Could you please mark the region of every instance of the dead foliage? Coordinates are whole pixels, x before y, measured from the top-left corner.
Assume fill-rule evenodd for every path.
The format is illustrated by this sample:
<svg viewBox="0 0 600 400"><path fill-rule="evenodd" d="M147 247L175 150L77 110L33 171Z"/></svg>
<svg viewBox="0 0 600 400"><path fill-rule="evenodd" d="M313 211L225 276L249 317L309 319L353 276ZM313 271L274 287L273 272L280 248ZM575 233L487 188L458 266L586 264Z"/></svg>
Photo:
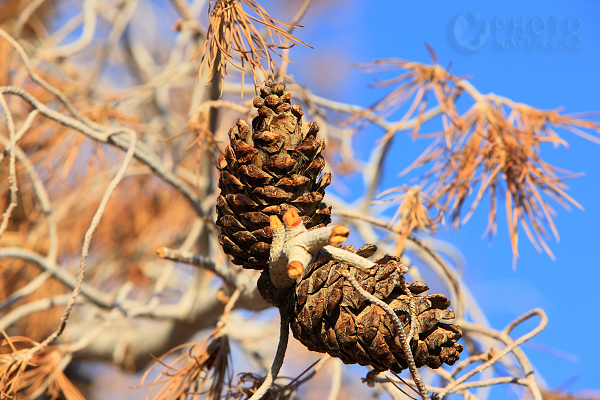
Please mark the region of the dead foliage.
<svg viewBox="0 0 600 400"><path fill-rule="evenodd" d="M399 202L399 205L389 224L399 235L394 256L400 256L403 252L405 241L415 230L419 230L430 235L437 230L439 223L443 221L443 214L439 208L437 215L432 216L435 205L431 198L422 192L420 186L409 187L405 186L387 190L379 194L377 198L383 198L385 199L373 201L377 203Z"/></svg>
<svg viewBox="0 0 600 400"><path fill-rule="evenodd" d="M310 46L294 36L281 27L293 28L301 26L286 23L272 18L264 8L255 0L211 0L209 4L209 26L205 42L195 56L200 55L202 65L199 71L198 78L200 80L205 61L208 67L208 74L207 83L212 81L216 76L220 75L222 83L227 73L227 65L230 64L242 71L241 80L243 88L245 72L250 72L257 87L260 82L258 71L262 72L265 76L273 76L278 65L273 56L281 56L278 51L298 45ZM267 35L262 35L259 31L259 25L267 29ZM247 13L243 6L245 4L257 17Z"/></svg>
<svg viewBox="0 0 600 400"><path fill-rule="evenodd" d="M182 344L170 350L155 360L142 377L140 387L150 387L146 398L155 400L170 399L199 399L203 397L209 400L217 400L229 385L232 379L231 366L231 357L229 343L229 338L222 327L218 327L210 336L203 340L195 342ZM163 367L163 369L152 383L144 383L153 369ZM167 361L166 358L177 353L181 353L172 361ZM157 392L153 393L155 388Z"/></svg>
<svg viewBox="0 0 600 400"><path fill-rule="evenodd" d="M9 295L22 288L37 277L40 273L39 268L20 260L4 259L0 261L0 303L6 301ZM23 318L15 325L14 329L21 335L36 341L41 341L47 337L56 327L62 313L63 306L54 306L47 310L37 312L30 314L28 318ZM15 302L1 313L9 312L14 309L30 302L55 296L66 292L64 285L55 279L50 278L43 283L37 290Z"/></svg>
<svg viewBox="0 0 600 400"><path fill-rule="evenodd" d="M565 181L575 175L545 161L542 155L543 145L567 146L567 142L558 135L557 129L567 130L599 144L600 139L586 131L600 134L600 123L563 114L558 110L540 110L494 94L482 95L465 79L454 76L438 64L428 65L400 60L379 60L365 71L400 68L407 71L398 77L379 82L378 87L394 86L393 90L368 110L381 115L389 115L410 102L408 109L397 125L397 129L390 129L382 139L382 144L391 139L405 122L414 117L415 121L412 131L413 137L434 139L432 143L403 173L420 168L428 168L418 180L425 194L430 197L430 212L434 217L441 209L455 229L467 222L484 197L489 198L488 225L486 231L490 238L496 233L498 207L502 204L505 210L513 254L518 257L519 226L539 252L543 249L550 257L554 257L546 241L550 231L557 241L559 237L553 218L556 214L548 200L552 200L568 210L571 205L582 208L567 192ZM425 114L435 106L439 107L444 126L441 132L423 133L421 127ZM458 112L455 102L460 94L469 96L473 104L464 112ZM361 113L357 113L348 121L363 124L368 122ZM430 93L434 95L435 102L430 101Z"/></svg>
<svg viewBox="0 0 600 400"><path fill-rule="evenodd" d="M0 399L36 398L44 394L53 400L63 397L67 400L86 400L63 372L70 360L70 355L61 352L58 346L50 346L40 351L32 352L38 343L29 338L21 336L10 337L2 330L4 338L0 344L0 389Z"/></svg>

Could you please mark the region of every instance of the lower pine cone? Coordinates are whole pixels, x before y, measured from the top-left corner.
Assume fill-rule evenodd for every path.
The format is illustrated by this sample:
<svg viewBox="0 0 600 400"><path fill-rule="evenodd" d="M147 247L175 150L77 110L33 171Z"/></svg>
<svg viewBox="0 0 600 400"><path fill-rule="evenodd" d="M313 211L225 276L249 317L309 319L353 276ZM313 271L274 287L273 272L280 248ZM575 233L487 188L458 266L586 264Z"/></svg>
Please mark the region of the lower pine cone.
<svg viewBox="0 0 600 400"><path fill-rule="evenodd" d="M401 288L405 277L396 270L401 266L398 257L386 256L374 262L380 266L369 274L336 261L318 262L311 265L305 275L292 291L276 299L271 296L271 301L275 300L289 316L293 335L310 350L323 353L339 358L346 364L358 364L372 367L377 371L390 370L398 374L408 367L395 324L382 308L363 298L341 274L340 269L348 269L366 291L390 305L402 323L407 337L410 330L410 317L409 298ZM417 368L425 365L435 369L444 364L453 365L459 358L463 348L457 341L462 337L460 326L440 322L455 318L448 299L440 294L418 296L429 288L422 282L406 283L406 287L411 291L416 310L415 333L410 343ZM356 253L364 257L370 257L377 249L372 245L364 245ZM263 272L261 293L266 294L265 280L269 274ZM349 246L346 250L355 251Z"/></svg>

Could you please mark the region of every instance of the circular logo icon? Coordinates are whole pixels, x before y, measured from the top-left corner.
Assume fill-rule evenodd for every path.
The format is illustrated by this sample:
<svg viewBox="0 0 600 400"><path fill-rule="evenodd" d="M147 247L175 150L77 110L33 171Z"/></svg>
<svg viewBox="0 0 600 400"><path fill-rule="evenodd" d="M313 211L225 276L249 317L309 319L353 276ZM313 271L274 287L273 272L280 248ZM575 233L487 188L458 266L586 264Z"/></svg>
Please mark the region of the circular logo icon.
<svg viewBox="0 0 600 400"><path fill-rule="evenodd" d="M469 13L465 15L459 13L455 18L453 26L453 36L457 44L465 50L474 51L480 50L487 42L490 36L490 26L487 20L478 13Z"/></svg>

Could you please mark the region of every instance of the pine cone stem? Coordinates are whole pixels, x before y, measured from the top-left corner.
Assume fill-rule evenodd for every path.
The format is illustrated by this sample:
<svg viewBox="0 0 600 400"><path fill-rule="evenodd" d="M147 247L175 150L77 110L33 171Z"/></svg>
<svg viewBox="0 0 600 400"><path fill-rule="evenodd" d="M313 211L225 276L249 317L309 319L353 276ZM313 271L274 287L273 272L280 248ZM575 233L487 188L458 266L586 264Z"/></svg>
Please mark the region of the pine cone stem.
<svg viewBox="0 0 600 400"><path fill-rule="evenodd" d="M277 289L284 290L293 286L297 279L302 278L304 272L309 265L319 258L335 259L356 267L362 270L367 270L376 266L376 264L351 252L330 245L339 244L347 238L350 232L346 227L339 225L319 228L308 231L298 214L295 210L291 209L284 214L283 225L277 216L270 216L270 226L273 236L270 252L269 269L271 280Z"/></svg>
<svg viewBox="0 0 600 400"><path fill-rule="evenodd" d="M404 330L403 326L395 312L388 304L372 295L365 290L361 286L356 280L353 275L348 272L348 270L340 270L341 274L349 281L356 291L369 301L381 307L390 317L394 323L398 331L398 335L404 352L406 357L407 363L412 376L421 396L425 400L430 400L426 387L419 373L415 363L412 351L409 344L409 341L414 331L414 321L416 317L416 313L411 310L410 317L411 322L410 335L408 339Z"/></svg>
<svg viewBox="0 0 600 400"><path fill-rule="evenodd" d="M339 244L346 240L349 234L349 230L347 228L340 225L336 225L313 230L301 236L299 235L290 241L290 246L297 246L301 245L303 247L311 254L315 254L322 248L331 244Z"/></svg>
<svg viewBox="0 0 600 400"><path fill-rule="evenodd" d="M378 265L373 262L356 254L334 246L327 245L322 248L319 253L319 258L330 259L346 263L361 270L366 271L376 267Z"/></svg>
<svg viewBox="0 0 600 400"><path fill-rule="evenodd" d="M277 377L283 363L289 339L289 320L284 312L280 312L280 334L278 346L276 352L276 354L271 367L264 381L254 394L248 400L260 400L268 391Z"/></svg>
<svg viewBox="0 0 600 400"><path fill-rule="evenodd" d="M270 216L270 226L272 233L273 237L270 250L270 260L278 260L283 249L285 238L285 229L283 225L277 216Z"/></svg>

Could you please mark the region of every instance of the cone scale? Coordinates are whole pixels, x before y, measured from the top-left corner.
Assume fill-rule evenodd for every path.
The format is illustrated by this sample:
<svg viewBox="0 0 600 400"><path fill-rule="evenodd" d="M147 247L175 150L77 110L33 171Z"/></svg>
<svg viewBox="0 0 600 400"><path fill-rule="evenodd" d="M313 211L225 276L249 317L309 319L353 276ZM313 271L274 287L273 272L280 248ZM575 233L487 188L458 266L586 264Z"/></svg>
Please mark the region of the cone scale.
<svg viewBox="0 0 600 400"><path fill-rule="evenodd" d="M307 228L329 224L331 209L322 203L325 189L331 181L330 172L320 176L326 162L320 153L325 147L323 142L316 139L318 128L317 123L302 123L303 112L298 104L291 105L291 94L285 90L285 84L268 81L260 88L260 94L253 101L259 115L252 120L252 130L241 118L229 132L230 144L217 163L220 170L219 186L222 191L217 201L217 224L221 229L219 240L226 253L233 256L233 263L251 269L264 269L268 262L271 241L270 216L277 216L281 219L289 209L295 209Z"/></svg>
<svg viewBox="0 0 600 400"><path fill-rule="evenodd" d="M461 328L448 322L455 317L453 310L448 309L450 301L441 294L423 296L419 295L429 289L423 282L405 283L403 274L397 273L401 265L397 257L386 256L374 262L378 265L372 273L366 273L336 261L322 261L312 264L297 285L285 306L290 317L292 334L310 350L323 353L339 358L346 364L357 364L373 367L377 372L388 370L399 373L408 367L396 327L390 317L379 307L361 296L343 276L341 271L349 269L363 289L389 305L401 321L407 338L410 330L410 299L401 289L404 284L411 293L416 310L414 335L409 341L417 368L425 365L435 369L444 364L452 365L458 360L463 348L457 341L462 335ZM372 245L365 245L355 253L368 258L377 249ZM345 247L349 251L355 252L351 247Z"/></svg>

